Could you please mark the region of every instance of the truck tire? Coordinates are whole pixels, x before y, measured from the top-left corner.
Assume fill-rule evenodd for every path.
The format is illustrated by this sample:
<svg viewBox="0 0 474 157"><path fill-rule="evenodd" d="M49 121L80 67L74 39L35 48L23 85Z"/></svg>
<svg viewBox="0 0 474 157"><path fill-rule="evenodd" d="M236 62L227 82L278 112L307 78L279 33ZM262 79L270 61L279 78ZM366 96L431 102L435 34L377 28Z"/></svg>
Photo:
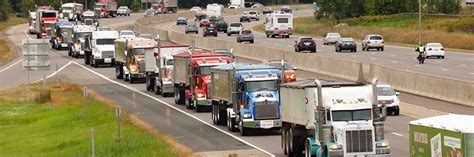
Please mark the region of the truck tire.
<svg viewBox="0 0 474 157"><path fill-rule="evenodd" d="M200 105L199 106L196 102L196 104L194 104L195 112L200 113L198 112L202 112L204 107Z"/></svg>
<svg viewBox="0 0 474 157"><path fill-rule="evenodd" d="M151 87L151 80L150 75L146 74L145 82L146 90L147 91L152 91L153 87L152 85Z"/></svg>
<svg viewBox="0 0 474 157"><path fill-rule="evenodd" d="M212 106L211 113L211 118L213 122L213 124L219 125L217 117L218 111L218 102L214 101L211 101L211 108Z"/></svg>
<svg viewBox="0 0 474 157"><path fill-rule="evenodd" d="M121 64L117 64L115 67L115 72L117 80L118 79L123 79L123 72L122 65Z"/></svg>
<svg viewBox="0 0 474 157"><path fill-rule="evenodd" d="M132 84L135 82L135 79L133 78L129 75L129 83Z"/></svg>
<svg viewBox="0 0 474 157"><path fill-rule="evenodd" d="M283 127L282 126L281 135L281 144L283 151L284 155L287 155L288 154L287 139L287 135L288 131L287 128Z"/></svg>
<svg viewBox="0 0 474 157"><path fill-rule="evenodd" d="M316 157L316 155L311 155L311 145L309 139L306 139L305 142L305 147L304 151L305 157Z"/></svg>
<svg viewBox="0 0 474 157"><path fill-rule="evenodd" d="M292 128L291 129L290 127L288 136L289 140L289 156L302 156L302 152L304 148L303 147L302 145L304 145L304 141L301 141L301 136L297 136L295 133L297 128L295 127Z"/></svg>
<svg viewBox="0 0 474 157"><path fill-rule="evenodd" d="M186 107L186 109L191 109L189 110L194 109L192 105L192 98L185 98L185 102L184 103Z"/></svg>
<svg viewBox="0 0 474 157"><path fill-rule="evenodd" d="M218 104L218 114L217 112L218 116L217 114L218 120L218 124L223 125L227 124L226 123L227 117L228 119L227 114L227 108L226 106L228 105L224 104Z"/></svg>
<svg viewBox="0 0 474 157"><path fill-rule="evenodd" d="M228 119L227 117L227 126L229 131L232 132L236 132L237 130L235 126L235 118L232 118L229 112L227 115Z"/></svg>
<svg viewBox="0 0 474 157"><path fill-rule="evenodd" d="M98 68L98 65L96 60L94 60L94 68Z"/></svg>
<svg viewBox="0 0 474 157"><path fill-rule="evenodd" d="M176 104L183 105L185 100L183 99L185 99L184 96L184 90L180 88L182 87L177 86L175 86L175 93L174 91L175 102Z"/></svg>
<svg viewBox="0 0 474 157"><path fill-rule="evenodd" d="M154 88L154 92L157 96L158 95L162 94L161 92L161 88L160 87L155 85ZM166 94L163 93L163 97L165 97Z"/></svg>
<svg viewBox="0 0 474 157"><path fill-rule="evenodd" d="M85 53L84 56L84 64L88 65L89 63L90 65L89 54Z"/></svg>
<svg viewBox="0 0 474 157"><path fill-rule="evenodd" d="M240 121L239 129L242 136L247 136L249 133L249 128L245 128L243 125L243 121Z"/></svg>

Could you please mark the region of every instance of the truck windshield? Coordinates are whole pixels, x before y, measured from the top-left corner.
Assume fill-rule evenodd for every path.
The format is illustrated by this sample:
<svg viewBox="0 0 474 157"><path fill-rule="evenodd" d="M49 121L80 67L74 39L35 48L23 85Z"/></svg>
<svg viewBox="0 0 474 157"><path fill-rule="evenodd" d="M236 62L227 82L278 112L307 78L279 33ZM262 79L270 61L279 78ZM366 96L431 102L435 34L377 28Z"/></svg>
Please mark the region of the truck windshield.
<svg viewBox="0 0 474 157"><path fill-rule="evenodd" d="M98 44L96 45L114 45L114 40L116 39L97 39L96 43Z"/></svg>
<svg viewBox="0 0 474 157"><path fill-rule="evenodd" d="M56 13L54 12L44 12L42 15L43 18L56 17Z"/></svg>
<svg viewBox="0 0 474 157"><path fill-rule="evenodd" d="M211 68L214 66L200 66L199 69L199 74L202 75L210 75L211 73Z"/></svg>
<svg viewBox="0 0 474 157"><path fill-rule="evenodd" d="M395 93L393 89L389 87L377 87L377 92L379 96L390 96L395 95Z"/></svg>
<svg viewBox="0 0 474 157"><path fill-rule="evenodd" d="M92 33L90 32L80 32L82 33L77 33L75 34L75 38L80 39L80 38L84 38L88 36L92 36Z"/></svg>
<svg viewBox="0 0 474 157"><path fill-rule="evenodd" d="M289 19L287 18L279 18L277 19L278 23L288 23L289 21Z"/></svg>
<svg viewBox="0 0 474 157"><path fill-rule="evenodd" d="M46 28L50 28L54 26L56 24L54 23L44 23L44 27Z"/></svg>
<svg viewBox="0 0 474 157"><path fill-rule="evenodd" d="M251 92L267 90L268 91L273 91L277 90L277 81L275 80L266 80L264 81L252 81L246 82L246 91Z"/></svg>
<svg viewBox="0 0 474 157"><path fill-rule="evenodd" d="M136 55L144 55L144 54L149 52L152 53L154 52L154 49L150 49L149 47L149 49L139 48L137 49L133 49L133 54Z"/></svg>
<svg viewBox="0 0 474 157"><path fill-rule="evenodd" d="M65 11L70 11L74 9L71 7L63 7L62 10Z"/></svg>
<svg viewBox="0 0 474 157"><path fill-rule="evenodd" d="M335 121L347 121L366 120L370 120L371 118L371 109L362 109L360 110L348 110L336 111L332 111L332 120Z"/></svg>
<svg viewBox="0 0 474 157"><path fill-rule="evenodd" d="M285 62L283 66L284 70L293 70L293 67L290 65L286 63ZM281 63L269 63L269 65L276 68L281 69L282 65L281 67Z"/></svg>

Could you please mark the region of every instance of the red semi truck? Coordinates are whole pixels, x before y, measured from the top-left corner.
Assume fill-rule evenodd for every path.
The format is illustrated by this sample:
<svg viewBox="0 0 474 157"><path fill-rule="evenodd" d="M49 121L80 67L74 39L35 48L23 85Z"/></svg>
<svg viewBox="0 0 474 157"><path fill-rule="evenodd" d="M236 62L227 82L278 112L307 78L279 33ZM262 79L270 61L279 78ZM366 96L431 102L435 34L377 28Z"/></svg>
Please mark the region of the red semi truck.
<svg viewBox="0 0 474 157"><path fill-rule="evenodd" d="M207 98L208 96L208 92L207 87L211 80L210 75L210 68L218 65L227 64L231 62L231 58L227 54L219 53L207 53L201 50L190 50L190 51L177 54L173 56L174 64L173 74L174 90L174 96L176 104L184 104L189 109L196 109L196 113L202 111L203 107L208 106Z"/></svg>
<svg viewBox="0 0 474 157"><path fill-rule="evenodd" d="M94 9L96 13L96 15L100 18L111 17L115 17L117 16L118 2L117 4L116 0L99 0L95 5Z"/></svg>

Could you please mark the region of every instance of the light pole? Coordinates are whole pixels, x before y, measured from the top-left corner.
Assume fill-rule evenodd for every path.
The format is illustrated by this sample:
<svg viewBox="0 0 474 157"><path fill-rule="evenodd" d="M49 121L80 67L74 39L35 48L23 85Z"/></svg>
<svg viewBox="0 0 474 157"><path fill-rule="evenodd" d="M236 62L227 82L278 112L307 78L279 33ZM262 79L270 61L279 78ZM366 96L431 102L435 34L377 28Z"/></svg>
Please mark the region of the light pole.
<svg viewBox="0 0 474 157"><path fill-rule="evenodd" d="M419 20L418 18L419 26L419 45L423 44L422 43L422 30L421 15L421 8L422 10L421 4L421 0L418 0L419 4Z"/></svg>

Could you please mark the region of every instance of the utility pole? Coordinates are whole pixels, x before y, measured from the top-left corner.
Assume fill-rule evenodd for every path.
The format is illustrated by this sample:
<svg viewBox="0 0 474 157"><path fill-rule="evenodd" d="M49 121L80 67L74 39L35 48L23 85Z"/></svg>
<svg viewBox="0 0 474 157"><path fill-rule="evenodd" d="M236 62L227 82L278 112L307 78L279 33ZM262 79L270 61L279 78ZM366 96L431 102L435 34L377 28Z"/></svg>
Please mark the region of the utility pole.
<svg viewBox="0 0 474 157"><path fill-rule="evenodd" d="M423 44L422 43L422 25L421 21L422 23L421 16L421 11L422 7L421 4L422 6L421 0L418 0L419 4L419 22L418 20L419 24L419 45Z"/></svg>

